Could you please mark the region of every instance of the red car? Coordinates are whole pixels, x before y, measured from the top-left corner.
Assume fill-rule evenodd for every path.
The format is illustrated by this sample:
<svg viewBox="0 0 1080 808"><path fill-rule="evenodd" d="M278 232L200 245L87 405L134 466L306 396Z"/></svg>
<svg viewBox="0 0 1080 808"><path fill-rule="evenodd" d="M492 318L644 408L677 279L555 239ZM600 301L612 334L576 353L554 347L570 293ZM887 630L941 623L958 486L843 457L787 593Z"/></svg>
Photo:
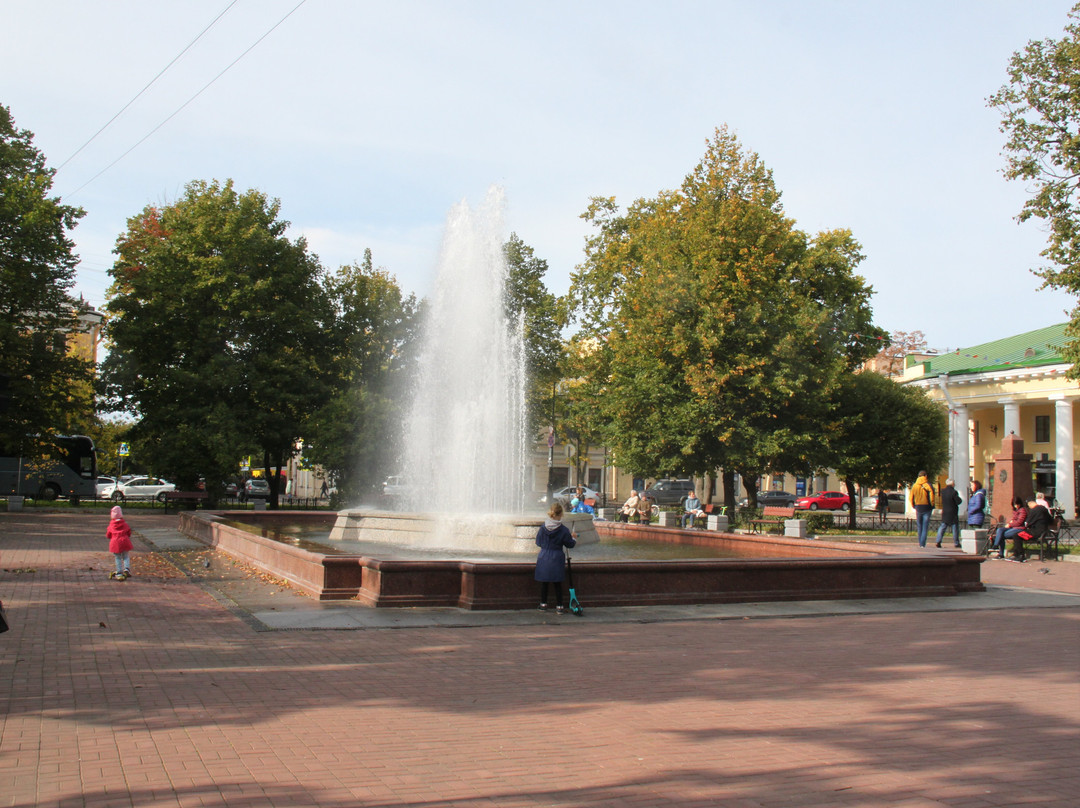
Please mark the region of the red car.
<svg viewBox="0 0 1080 808"><path fill-rule="evenodd" d="M848 495L840 492L832 491L827 491L798 498L795 504L796 509L803 509L816 510L823 509L848 511L850 507L850 501Z"/></svg>

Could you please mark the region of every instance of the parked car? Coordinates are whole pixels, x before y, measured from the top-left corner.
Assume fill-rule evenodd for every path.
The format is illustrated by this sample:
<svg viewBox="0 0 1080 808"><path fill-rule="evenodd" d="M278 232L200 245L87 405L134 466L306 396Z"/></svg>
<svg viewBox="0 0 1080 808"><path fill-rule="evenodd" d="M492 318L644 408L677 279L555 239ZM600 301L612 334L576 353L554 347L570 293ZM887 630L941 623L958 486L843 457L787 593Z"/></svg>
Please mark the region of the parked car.
<svg viewBox="0 0 1080 808"><path fill-rule="evenodd" d="M905 513L905 502L903 493L891 492L887 492L888 504L888 512L893 513ZM877 495L872 495L865 500L865 510L877 511L878 498Z"/></svg>
<svg viewBox="0 0 1080 808"><path fill-rule="evenodd" d="M176 490L176 485L160 478L144 476L142 477L134 477L126 482L116 483L103 489L99 496L105 498L110 498L117 501L124 501L128 499L137 500L145 499L150 500L156 499L163 503L165 499L165 493Z"/></svg>
<svg viewBox="0 0 1080 808"><path fill-rule="evenodd" d="M819 510L823 509L847 511L850 507L850 501L848 495L841 492L827 491L798 498L795 507L799 509Z"/></svg>
<svg viewBox="0 0 1080 808"><path fill-rule="evenodd" d="M567 486L553 492L552 499L559 502L563 505L564 509L569 510L570 503L577 495L577 490L578 486ZM601 495L594 490L586 486L582 486L584 496L586 500L593 500L594 504L599 505L601 502ZM548 505L548 500L546 495L545 495L540 498L541 504Z"/></svg>
<svg viewBox="0 0 1080 808"><path fill-rule="evenodd" d="M98 476L96 479L96 494L100 498L109 496L104 492L109 488L116 485L116 481L115 478L106 476Z"/></svg>
<svg viewBox="0 0 1080 808"><path fill-rule="evenodd" d="M244 487L244 494L246 499L258 498L265 499L270 497L270 487L266 480L259 478L253 478L246 481Z"/></svg>
<svg viewBox="0 0 1080 808"><path fill-rule="evenodd" d="M681 505L687 497L690 491L694 490L694 484L692 480L686 479L666 479L659 480L643 492L642 496L651 501L654 506L673 505Z"/></svg>
<svg viewBox="0 0 1080 808"><path fill-rule="evenodd" d="M758 492L757 505L762 508L769 506L788 507L793 507L797 500L796 496L785 491L779 491L770 490Z"/></svg>

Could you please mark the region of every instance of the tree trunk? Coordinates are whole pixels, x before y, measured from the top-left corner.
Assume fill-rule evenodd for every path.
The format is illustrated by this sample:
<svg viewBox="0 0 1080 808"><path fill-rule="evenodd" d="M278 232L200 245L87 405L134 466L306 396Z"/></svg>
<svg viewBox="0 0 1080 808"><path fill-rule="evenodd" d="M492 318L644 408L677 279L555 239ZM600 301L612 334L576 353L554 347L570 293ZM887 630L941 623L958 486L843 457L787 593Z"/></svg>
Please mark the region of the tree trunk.
<svg viewBox="0 0 1080 808"><path fill-rule="evenodd" d="M730 471L725 469L722 473L724 496L724 502L728 512L731 516L733 522L736 511L735 486L735 471Z"/></svg>
<svg viewBox="0 0 1080 808"><path fill-rule="evenodd" d="M845 482L846 489L849 499L848 524L848 528L852 530L856 529L856 508L857 510L856 483L848 478Z"/></svg>

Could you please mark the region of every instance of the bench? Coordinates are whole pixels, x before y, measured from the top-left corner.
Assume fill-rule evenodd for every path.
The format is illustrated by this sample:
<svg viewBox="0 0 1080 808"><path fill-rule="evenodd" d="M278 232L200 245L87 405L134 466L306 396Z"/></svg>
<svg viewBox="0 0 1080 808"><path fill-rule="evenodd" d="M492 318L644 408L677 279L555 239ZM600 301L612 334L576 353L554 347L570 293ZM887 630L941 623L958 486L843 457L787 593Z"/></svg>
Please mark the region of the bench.
<svg viewBox="0 0 1080 808"><path fill-rule="evenodd" d="M199 503L207 501L207 493L204 491L193 491L189 492L175 491L164 492L164 506L165 514L169 514L169 509L170 503L176 503L179 511L179 503L191 503L191 508L197 508Z"/></svg>
<svg viewBox="0 0 1080 808"><path fill-rule="evenodd" d="M751 533L763 533L774 527L779 529L782 532L784 525L784 520L794 518L795 510L794 506L765 506L762 513L763 518L754 520L750 520Z"/></svg>
<svg viewBox="0 0 1080 808"><path fill-rule="evenodd" d="M1054 509L1052 513L1052 521L1041 537L1029 540L1024 542L1026 555L1032 555L1034 547L1038 546L1039 560L1044 561L1046 557L1052 557L1056 561L1061 559L1059 543L1060 533L1065 523L1061 511Z"/></svg>
<svg viewBox="0 0 1080 808"><path fill-rule="evenodd" d="M711 503L701 505L700 510L704 513L695 517L693 528L703 530L707 529L708 517L712 515L716 515L724 512L724 507ZM680 525L686 518L685 511L680 517Z"/></svg>

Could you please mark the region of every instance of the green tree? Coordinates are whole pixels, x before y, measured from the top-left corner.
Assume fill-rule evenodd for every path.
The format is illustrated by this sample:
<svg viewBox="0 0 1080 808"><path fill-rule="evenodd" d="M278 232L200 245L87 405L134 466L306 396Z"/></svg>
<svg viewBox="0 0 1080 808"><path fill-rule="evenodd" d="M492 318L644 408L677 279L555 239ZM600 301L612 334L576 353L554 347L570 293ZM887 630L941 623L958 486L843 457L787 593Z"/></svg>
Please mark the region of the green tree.
<svg viewBox="0 0 1080 808"><path fill-rule="evenodd" d="M736 470L749 481L766 471L808 471L820 463L820 425L830 418L831 394L841 376L875 351L882 332L872 324L868 286L853 271L863 256L850 231L823 232L812 240L785 217L770 170L723 128L708 144L706 155L678 189L636 202L622 215L612 199L595 199L585 215L600 231L587 241L586 260L573 277L569 306L581 325L570 352L581 364L580 372L592 380L606 435L618 464L646 475L705 474L719 467Z"/></svg>
<svg viewBox="0 0 1080 808"><path fill-rule="evenodd" d="M36 457L47 451L50 436L87 423L93 414L92 369L90 363L68 353L68 335L78 327L78 316L86 306L70 296L77 260L69 234L85 212L49 196L55 171L47 167L43 154L34 147L32 132L17 129L8 108L0 105L0 445L12 452Z"/></svg>
<svg viewBox="0 0 1080 808"><path fill-rule="evenodd" d="M948 456L948 420L946 412L919 388L904 386L874 371L849 375L835 392L836 419L829 424L827 433L828 463L844 481L852 503L856 502L856 490L859 485L893 488L914 480L919 470L927 470L933 476L946 464ZM856 508L849 510L849 526L855 528Z"/></svg>
<svg viewBox="0 0 1080 808"><path fill-rule="evenodd" d="M335 307L332 335L334 395L312 418L305 439L305 457L325 468L344 501L355 501L371 491L391 470L388 464L397 460L404 414L400 405L414 362L414 351L421 308L413 295L404 296L394 277L383 268L375 268L368 248L361 265L343 266L327 283L327 295Z"/></svg>
<svg viewBox="0 0 1080 808"><path fill-rule="evenodd" d="M254 190L239 195L231 184L191 182L180 200L164 208L148 207L128 221L128 229L117 241L108 309L107 335L113 345L102 370L115 404L138 418L131 435L159 473L169 472L185 487L204 475L212 494L235 472L238 458L249 453L259 454L271 485L271 506L276 508L280 467L294 454L309 414L325 404L330 396L328 327L333 315L322 284L322 269L302 238L291 242L285 234L289 223L278 219L280 203Z"/></svg>
<svg viewBox="0 0 1080 808"><path fill-rule="evenodd" d="M529 434L536 434L544 424L549 424L553 385L559 380L559 363L562 350L557 299L547 288L543 281L548 269L548 262L535 256L533 248L524 243L514 232L503 247L509 269L505 290L505 308L508 319L513 323L521 319L523 325L528 381L527 399Z"/></svg>
<svg viewBox="0 0 1080 808"><path fill-rule="evenodd" d="M1052 265L1034 270L1048 285L1080 296L1080 7L1079 3L1070 10L1064 38L1029 42L1023 51L1014 53L1008 68L1009 82L989 99L990 106L997 108L1002 117L1000 129L1007 136L1005 178L1022 181L1035 193L1024 204L1017 218L1021 223L1035 218L1047 224L1048 244L1041 254ZM1062 352L1073 364L1070 372L1072 379L1080 377L1080 307L1073 307L1067 334L1074 338Z"/></svg>

